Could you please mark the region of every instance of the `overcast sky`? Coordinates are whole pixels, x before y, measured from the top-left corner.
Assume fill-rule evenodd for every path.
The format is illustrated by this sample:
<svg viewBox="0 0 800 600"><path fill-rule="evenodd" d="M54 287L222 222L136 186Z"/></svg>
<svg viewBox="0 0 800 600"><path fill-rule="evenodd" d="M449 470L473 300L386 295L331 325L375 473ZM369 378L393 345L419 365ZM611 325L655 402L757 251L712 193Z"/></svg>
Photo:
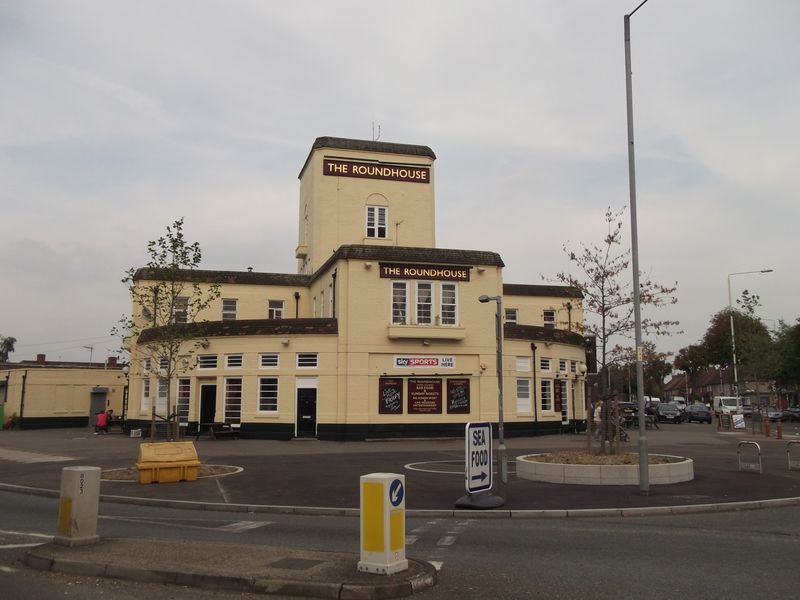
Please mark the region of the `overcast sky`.
<svg viewBox="0 0 800 600"><path fill-rule="evenodd" d="M623 18L640 0L413 1L390 2L149 1L0 0L0 282L0 334L18 338L14 361L46 353L49 359L78 360L101 360L120 346L108 332L131 303L121 280L124 270L144 264L146 244L182 215L186 236L203 247L203 268L293 273L296 268L298 172L318 135L370 139L380 125L381 141L428 145L436 152L437 246L498 251L506 263L506 283L540 283L569 268L562 245L602 241L604 210L628 205ZM800 155L800 2L793 0L651 0L632 17L633 87L641 269L657 281L678 284L678 305L649 316L680 320L683 334L657 340L661 351L675 351L702 338L712 314L727 306L727 274L772 267L775 273L731 277L734 298L746 288L762 297L759 313L768 326L800 317L798 167ZM625 243L630 244L630 222L626 212Z"/></svg>

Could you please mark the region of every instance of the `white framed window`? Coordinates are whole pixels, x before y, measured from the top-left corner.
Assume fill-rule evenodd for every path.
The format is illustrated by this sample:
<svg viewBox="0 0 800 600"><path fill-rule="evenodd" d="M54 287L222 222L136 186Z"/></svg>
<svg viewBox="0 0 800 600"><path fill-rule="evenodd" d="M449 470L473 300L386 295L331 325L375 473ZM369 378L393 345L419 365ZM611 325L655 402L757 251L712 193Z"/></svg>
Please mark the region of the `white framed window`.
<svg viewBox="0 0 800 600"><path fill-rule="evenodd" d="M165 378L158 378L158 395L155 408L156 408L156 413L163 416L167 416L167 403L169 388L169 381Z"/></svg>
<svg viewBox="0 0 800 600"><path fill-rule="evenodd" d="M198 355L198 359L197 366L198 369L216 369L218 364L218 358L216 354L210 354L208 355Z"/></svg>
<svg viewBox="0 0 800 600"><path fill-rule="evenodd" d="M546 357L541 357L540 359L540 363L539 367L541 371L548 372L551 370L551 359Z"/></svg>
<svg viewBox="0 0 800 600"><path fill-rule="evenodd" d="M229 354L225 356L225 368L231 369L232 368L242 368L243 364L243 354Z"/></svg>
<svg viewBox="0 0 800 600"><path fill-rule="evenodd" d="M441 310L440 312L442 325L457 325L457 287L455 283L441 283Z"/></svg>
<svg viewBox="0 0 800 600"><path fill-rule="evenodd" d="M518 309L514 308L504 308L505 318L505 322L514 324L517 323L518 317Z"/></svg>
<svg viewBox="0 0 800 600"><path fill-rule="evenodd" d="M518 356L516 359L516 371L521 372L527 372L531 370L531 361L530 357Z"/></svg>
<svg viewBox="0 0 800 600"><path fill-rule="evenodd" d="M571 361L570 362L570 372L574 374L577 374L578 370L578 361L573 360Z"/></svg>
<svg viewBox="0 0 800 600"><path fill-rule="evenodd" d="M231 320L236 320L237 314L238 300L231 298L223 298L222 301L222 321Z"/></svg>
<svg viewBox="0 0 800 600"><path fill-rule="evenodd" d="M559 359L559 371L562 372L567 372L568 366L568 361L565 359Z"/></svg>
<svg viewBox="0 0 800 600"><path fill-rule="evenodd" d="M188 323L188 311L189 297L176 297L173 306L173 323Z"/></svg>
<svg viewBox="0 0 800 600"><path fill-rule="evenodd" d="M545 309L543 312L543 320L544 326L550 328L554 328L556 324L556 311L552 309Z"/></svg>
<svg viewBox="0 0 800 600"><path fill-rule="evenodd" d="M149 358L145 358L142 363L143 367L144 372L149 372L151 369L151 359Z"/></svg>
<svg viewBox="0 0 800 600"><path fill-rule="evenodd" d="M184 425L188 424L190 404L190 384L191 380L188 378L178 378L177 392L176 409L179 422Z"/></svg>
<svg viewBox="0 0 800 600"><path fill-rule="evenodd" d="M388 208L384 206L366 206L366 237L371 238L387 238L388 234L387 224L388 220Z"/></svg>
<svg viewBox="0 0 800 600"><path fill-rule="evenodd" d="M279 365L279 353L261 353L259 356L259 364L260 368L277 368Z"/></svg>
<svg viewBox="0 0 800 600"><path fill-rule="evenodd" d="M430 282L417 282L416 307L416 320L418 324L431 324L433 319L433 284Z"/></svg>
<svg viewBox="0 0 800 600"><path fill-rule="evenodd" d="M408 308L408 283L403 281L392 281L392 296L391 300L392 304L392 324L407 324Z"/></svg>
<svg viewBox="0 0 800 600"><path fill-rule="evenodd" d="M517 378L516 383L517 413L529 413L532 411L531 396L530 392L531 388L531 380L527 378Z"/></svg>
<svg viewBox="0 0 800 600"><path fill-rule="evenodd" d="M150 412L151 406L151 395L150 388L151 386L149 377L142 380L142 390L141 413L146 413Z"/></svg>
<svg viewBox="0 0 800 600"><path fill-rule="evenodd" d="M239 425L241 421L242 385L242 378L225 378L225 385L224 422L233 425Z"/></svg>
<svg viewBox="0 0 800 600"><path fill-rule="evenodd" d="M318 367L318 353L297 353L297 368L314 368Z"/></svg>
<svg viewBox="0 0 800 600"><path fill-rule="evenodd" d="M164 357L160 357L162 358L159 358L159 368L162 372L167 370L169 366L169 362L168 358Z"/></svg>
<svg viewBox="0 0 800 600"><path fill-rule="evenodd" d="M258 410L262 412L276 412L278 409L278 378L274 377L261 377L259 380L259 399Z"/></svg>
<svg viewBox="0 0 800 600"><path fill-rule="evenodd" d="M268 319L282 319L284 310L284 300L268 300Z"/></svg>
<svg viewBox="0 0 800 600"><path fill-rule="evenodd" d="M540 381L540 395L542 411L553 411L553 380L544 379Z"/></svg>

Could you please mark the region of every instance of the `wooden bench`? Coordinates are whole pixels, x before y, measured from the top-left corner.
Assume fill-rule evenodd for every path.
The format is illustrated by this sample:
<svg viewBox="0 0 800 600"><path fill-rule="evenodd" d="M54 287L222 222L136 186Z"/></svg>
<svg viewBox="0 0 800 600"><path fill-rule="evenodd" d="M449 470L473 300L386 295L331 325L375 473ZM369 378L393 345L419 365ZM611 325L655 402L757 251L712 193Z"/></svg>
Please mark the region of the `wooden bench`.
<svg viewBox="0 0 800 600"><path fill-rule="evenodd" d="M195 441L198 441L201 435L207 434L212 440L238 438L238 430L231 427L231 425L227 423L200 423L195 434Z"/></svg>

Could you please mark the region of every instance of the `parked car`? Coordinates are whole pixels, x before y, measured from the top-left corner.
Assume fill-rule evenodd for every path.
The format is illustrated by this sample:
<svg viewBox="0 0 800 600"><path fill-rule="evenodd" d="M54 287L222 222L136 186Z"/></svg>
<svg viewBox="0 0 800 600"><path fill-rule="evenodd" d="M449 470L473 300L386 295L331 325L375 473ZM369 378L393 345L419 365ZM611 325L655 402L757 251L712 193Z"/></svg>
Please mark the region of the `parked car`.
<svg viewBox="0 0 800 600"><path fill-rule="evenodd" d="M712 422L712 412L705 404L698 403L696 404L692 404L688 406L684 414L684 419L690 423L696 421L701 423L705 422L711 424Z"/></svg>
<svg viewBox="0 0 800 600"><path fill-rule="evenodd" d="M681 423L683 420L683 416L680 410L676 404L660 402L656 408L656 413L658 421L665 422Z"/></svg>
<svg viewBox="0 0 800 600"><path fill-rule="evenodd" d="M800 406L793 406L788 409L788 421L800 421Z"/></svg>
<svg viewBox="0 0 800 600"><path fill-rule="evenodd" d="M772 407L767 408L767 416L769 420L774 422L787 420L787 414L782 410L778 408Z"/></svg>
<svg viewBox="0 0 800 600"><path fill-rule="evenodd" d="M675 396L669 401L675 404L679 409L683 414L687 407L687 402L685 398L680 396Z"/></svg>

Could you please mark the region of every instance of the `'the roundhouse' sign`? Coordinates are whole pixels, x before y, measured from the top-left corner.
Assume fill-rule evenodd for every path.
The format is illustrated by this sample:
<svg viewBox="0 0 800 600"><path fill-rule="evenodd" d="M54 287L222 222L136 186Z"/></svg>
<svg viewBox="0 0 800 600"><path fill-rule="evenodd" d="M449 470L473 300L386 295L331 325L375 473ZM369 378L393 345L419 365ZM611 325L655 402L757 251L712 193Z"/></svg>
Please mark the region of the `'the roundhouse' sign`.
<svg viewBox="0 0 800 600"><path fill-rule="evenodd" d="M366 163L354 161L343 160L323 159L323 174L329 176L337 176L389 180L422 183L430 183L430 168L426 166Z"/></svg>
<svg viewBox="0 0 800 600"><path fill-rule="evenodd" d="M380 278L403 279L466 281L470 281L470 268L466 266L436 265L412 264L380 263Z"/></svg>

